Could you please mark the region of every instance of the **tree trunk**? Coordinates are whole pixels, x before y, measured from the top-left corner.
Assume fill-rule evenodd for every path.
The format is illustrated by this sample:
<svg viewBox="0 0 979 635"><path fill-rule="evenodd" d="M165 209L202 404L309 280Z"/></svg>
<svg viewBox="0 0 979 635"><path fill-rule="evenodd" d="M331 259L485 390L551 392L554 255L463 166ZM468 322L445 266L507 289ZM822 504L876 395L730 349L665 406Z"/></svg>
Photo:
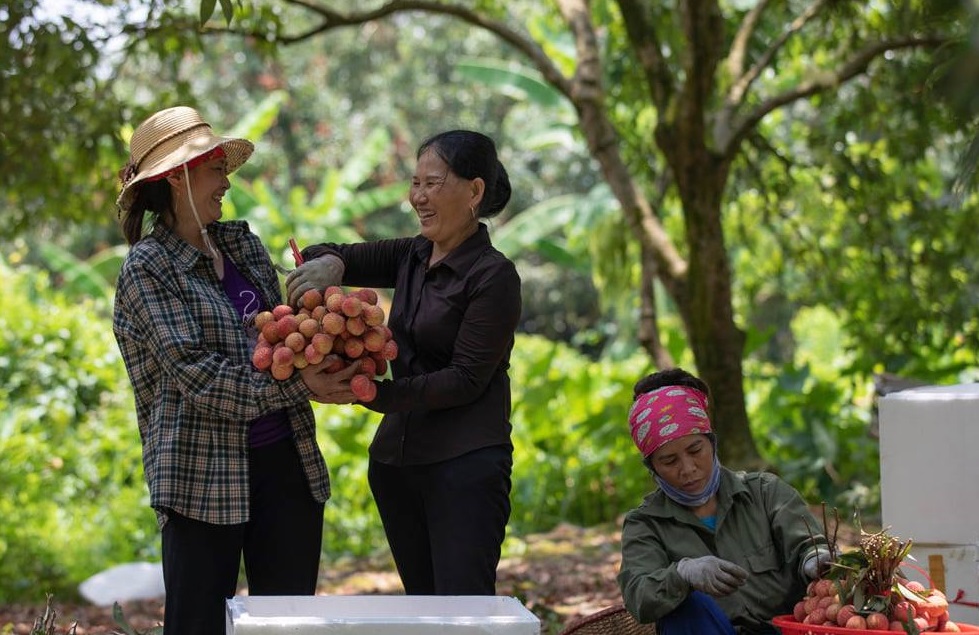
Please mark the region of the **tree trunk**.
<svg viewBox="0 0 979 635"><path fill-rule="evenodd" d="M752 436L746 410L742 364L745 336L734 321L732 280L723 231L721 210L729 163L714 156L700 143L674 143L679 135L662 127L657 134L660 147L664 148L676 176L676 183L683 205L689 268L686 295L676 301L687 303L682 312L698 374L711 388L712 423L718 437L718 453L723 464L736 469L761 469L763 464Z"/></svg>

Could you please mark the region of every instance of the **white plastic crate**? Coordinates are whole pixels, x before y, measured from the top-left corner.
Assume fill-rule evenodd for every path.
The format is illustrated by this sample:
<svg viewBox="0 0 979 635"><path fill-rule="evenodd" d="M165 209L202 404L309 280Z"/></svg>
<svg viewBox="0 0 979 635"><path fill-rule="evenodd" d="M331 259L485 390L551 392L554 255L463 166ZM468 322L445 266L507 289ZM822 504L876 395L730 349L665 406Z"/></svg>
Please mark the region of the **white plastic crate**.
<svg viewBox="0 0 979 635"><path fill-rule="evenodd" d="M498 596L420 596L366 595L336 596L236 596L227 600L227 635L435 635L540 635L540 620L515 598Z"/></svg>

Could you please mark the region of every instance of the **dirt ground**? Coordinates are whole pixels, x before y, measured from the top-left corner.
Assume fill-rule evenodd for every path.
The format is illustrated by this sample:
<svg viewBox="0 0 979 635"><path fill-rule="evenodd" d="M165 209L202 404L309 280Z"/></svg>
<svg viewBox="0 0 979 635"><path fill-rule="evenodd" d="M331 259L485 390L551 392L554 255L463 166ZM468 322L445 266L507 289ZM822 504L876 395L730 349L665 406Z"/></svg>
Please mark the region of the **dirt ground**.
<svg viewBox="0 0 979 635"><path fill-rule="evenodd" d="M577 618L621 602L616 580L620 556L619 524L591 528L580 528L569 525L562 525L547 533L535 535L526 539L521 553L501 561L498 576L498 594L517 598L541 620L541 635L555 635ZM318 593L346 595L395 594L401 593L400 583L389 556L333 562L321 576ZM55 598L52 606L57 612L54 634L63 635L75 624L75 635L123 633L113 618L112 609L86 605L62 604ZM16 605L0 606L0 634L30 635L34 620L44 615L44 598L35 605ZM140 633L162 623L163 611L160 601L128 602L122 606L124 617ZM855 544L858 536L852 528L844 527L837 538L839 545Z"/></svg>

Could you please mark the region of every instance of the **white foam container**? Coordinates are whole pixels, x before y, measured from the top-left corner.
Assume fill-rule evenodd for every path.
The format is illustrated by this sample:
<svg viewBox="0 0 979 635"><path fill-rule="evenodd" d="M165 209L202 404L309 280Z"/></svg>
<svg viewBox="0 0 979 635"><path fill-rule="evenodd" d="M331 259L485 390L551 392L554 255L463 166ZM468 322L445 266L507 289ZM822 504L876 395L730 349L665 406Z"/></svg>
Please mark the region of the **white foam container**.
<svg viewBox="0 0 979 635"><path fill-rule="evenodd" d="M916 388L886 395L879 402L880 432L881 506L883 525L891 527L893 535L924 544L973 545L979 543L979 496L975 493L979 479L979 383Z"/></svg>
<svg viewBox="0 0 979 635"><path fill-rule="evenodd" d="M336 595L332 596L236 596L227 600L227 635L427 635L431 634L464 635L540 635L540 620L515 598L499 596L469 596Z"/></svg>
<svg viewBox="0 0 979 635"><path fill-rule="evenodd" d="M921 544L913 543L911 553L913 566L903 565L902 570L910 579L919 581L927 587L937 588L946 594L949 604L949 614L952 621L974 625L979 624L979 548L975 545Z"/></svg>
<svg viewBox="0 0 979 635"><path fill-rule="evenodd" d="M888 394L879 400L882 523L889 533L903 540L912 539L911 564L901 568L910 578L942 590L948 598L950 619L968 624L979 624L979 499L975 491L979 478L979 383L942 386L926 386Z"/></svg>

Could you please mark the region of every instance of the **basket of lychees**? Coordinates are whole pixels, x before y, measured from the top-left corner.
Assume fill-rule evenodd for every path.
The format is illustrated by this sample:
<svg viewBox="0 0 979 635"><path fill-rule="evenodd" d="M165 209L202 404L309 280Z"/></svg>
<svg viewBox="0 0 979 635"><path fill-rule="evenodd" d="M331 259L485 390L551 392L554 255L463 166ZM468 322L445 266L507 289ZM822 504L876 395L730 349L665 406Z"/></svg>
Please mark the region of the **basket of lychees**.
<svg viewBox="0 0 979 635"><path fill-rule="evenodd" d="M806 595L795 604L793 614L775 617L772 622L784 635L857 634L900 632L912 635L929 632L979 632L979 627L949 620L948 603L943 591L904 577L901 566L908 563L912 540L902 541L884 531L868 533L862 531L858 549L838 555L823 576L809 584Z"/></svg>
<svg viewBox="0 0 979 635"><path fill-rule="evenodd" d="M385 312L378 302L378 295L373 289L362 288L346 291L337 285L321 291L312 288L304 293L297 308L282 304L254 316L254 326L259 332L257 344L253 354L253 365L260 370L269 372L278 380L288 379L296 369L320 363L330 354L338 357L326 370L334 373L359 360L360 368L350 381L350 388L361 402L370 402L377 396L374 378L386 374L389 360L395 359L398 349L390 330L385 324Z"/></svg>

